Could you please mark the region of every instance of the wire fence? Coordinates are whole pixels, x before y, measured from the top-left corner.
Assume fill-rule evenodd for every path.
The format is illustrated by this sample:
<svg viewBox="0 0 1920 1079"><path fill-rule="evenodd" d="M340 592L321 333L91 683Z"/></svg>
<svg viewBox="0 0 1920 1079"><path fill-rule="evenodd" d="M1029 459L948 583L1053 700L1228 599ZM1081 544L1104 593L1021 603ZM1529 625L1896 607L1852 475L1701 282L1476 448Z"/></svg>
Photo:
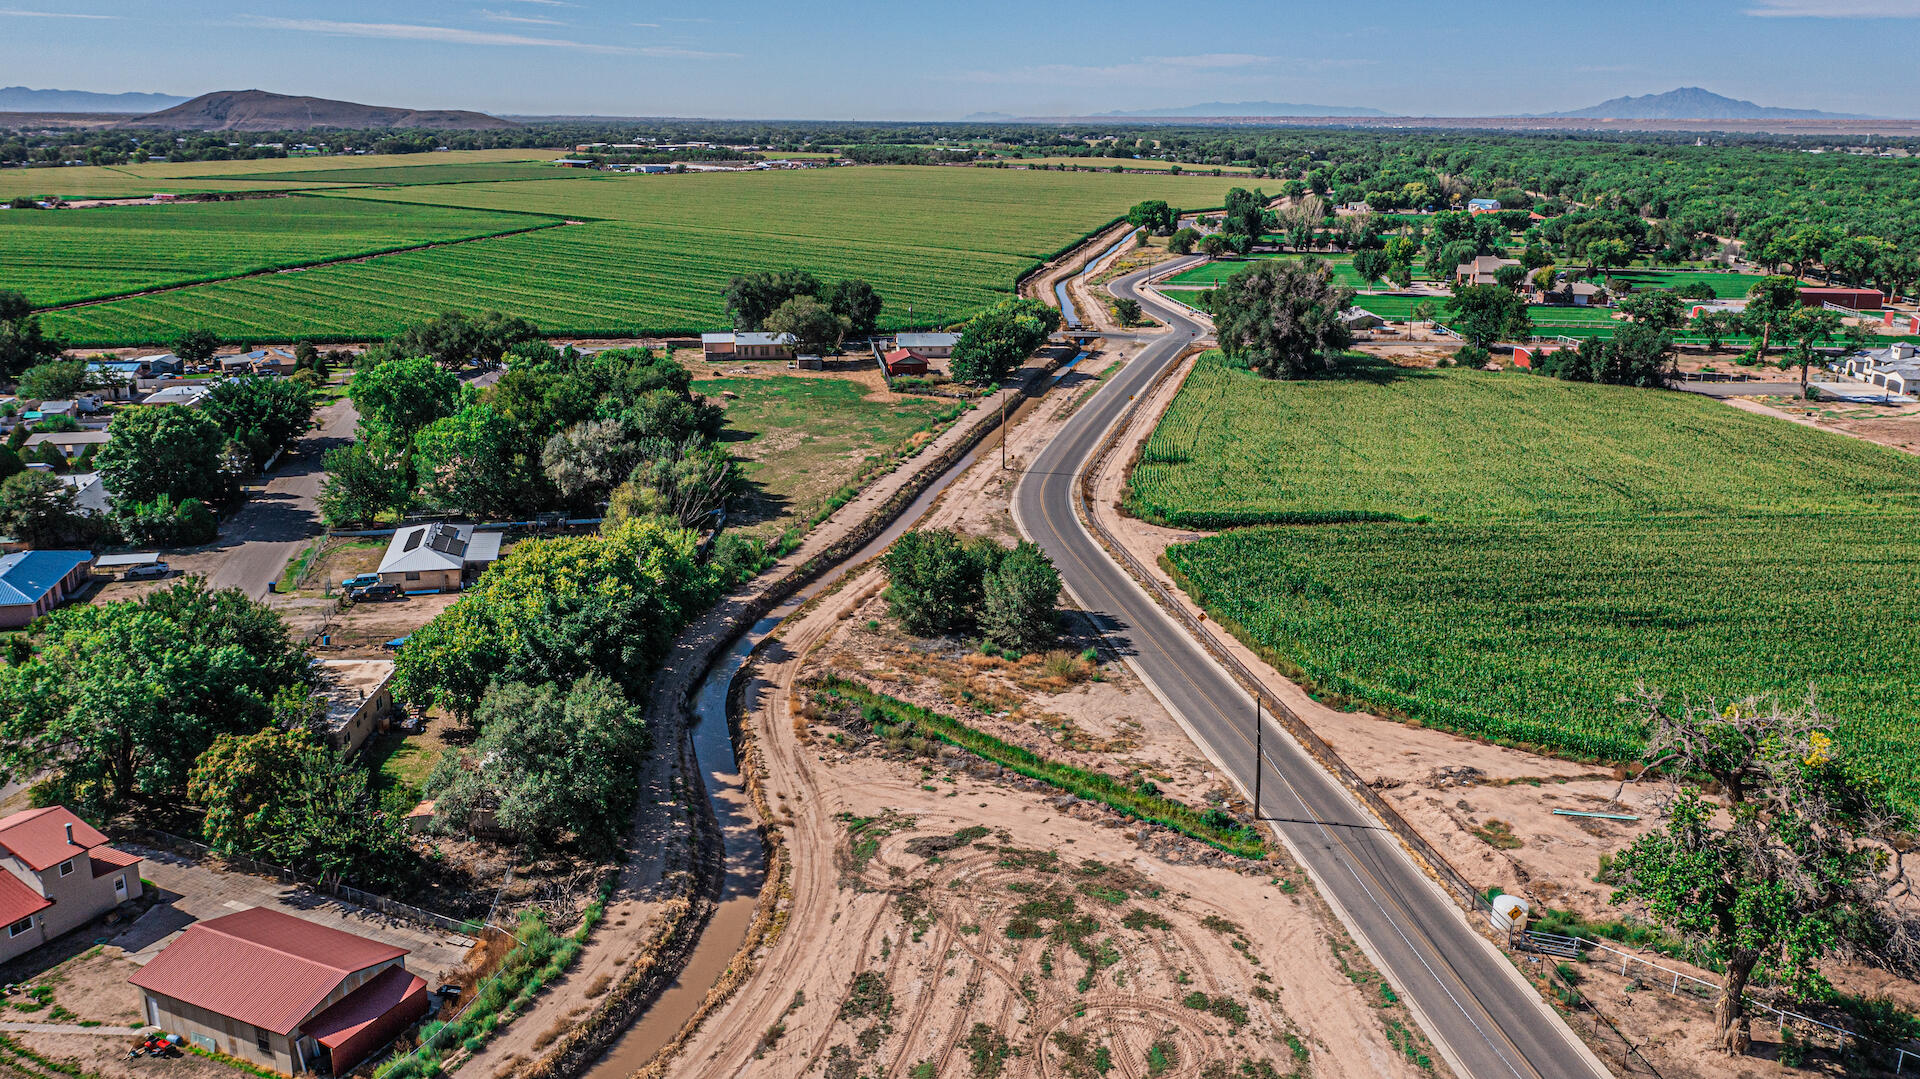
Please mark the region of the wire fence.
<svg viewBox="0 0 1920 1079"><path fill-rule="evenodd" d="M1509 941L1516 949L1569 958L1579 957L1581 952L1601 952L1608 967L1617 960L1621 976L1630 976L1637 970L1646 972L1640 979L1646 984L1656 985L1675 996L1685 995L1704 1002L1714 1002L1723 991L1718 984L1592 938L1528 931L1514 934ZM1879 1043L1858 1033L1748 996L1742 999L1747 1007L1769 1018L1783 1031L1824 1032L1840 1043L1879 1047L1893 1056L1893 1071L1901 1075L1910 1064L1920 1075L1920 1049ZM1593 955L1587 955L1587 962L1597 961Z"/></svg>
<svg viewBox="0 0 1920 1079"><path fill-rule="evenodd" d="M327 879L302 875L288 868L242 855L223 854L204 844L155 829L138 829L137 836L152 846L202 858L216 858L245 872L302 886L395 918L431 926L456 935L470 937L478 935L485 925L476 919L460 920Z"/></svg>

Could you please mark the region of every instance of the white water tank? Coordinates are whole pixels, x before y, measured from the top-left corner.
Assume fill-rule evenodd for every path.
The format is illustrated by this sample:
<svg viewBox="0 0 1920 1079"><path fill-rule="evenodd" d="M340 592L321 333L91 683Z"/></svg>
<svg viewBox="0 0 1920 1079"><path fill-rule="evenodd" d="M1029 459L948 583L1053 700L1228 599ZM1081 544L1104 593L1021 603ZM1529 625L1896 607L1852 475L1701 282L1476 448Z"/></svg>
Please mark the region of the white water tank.
<svg viewBox="0 0 1920 1079"><path fill-rule="evenodd" d="M1524 926L1530 910L1525 900L1518 896L1507 894L1503 894L1494 898L1489 919L1494 928L1501 932L1508 932L1515 928Z"/></svg>

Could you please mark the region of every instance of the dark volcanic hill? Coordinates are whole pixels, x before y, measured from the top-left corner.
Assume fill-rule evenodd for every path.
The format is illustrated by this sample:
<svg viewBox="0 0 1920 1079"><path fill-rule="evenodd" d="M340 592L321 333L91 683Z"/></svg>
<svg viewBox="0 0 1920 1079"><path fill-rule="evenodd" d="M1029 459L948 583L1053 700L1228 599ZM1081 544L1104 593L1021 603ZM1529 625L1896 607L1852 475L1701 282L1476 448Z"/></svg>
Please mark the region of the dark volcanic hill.
<svg viewBox="0 0 1920 1079"><path fill-rule="evenodd" d="M169 109L129 119L124 126L213 131L290 131L317 128L367 129L376 128L416 128L450 130L498 129L518 126L509 121L474 111L391 108L309 97L288 96L257 90L210 92Z"/></svg>
<svg viewBox="0 0 1920 1079"><path fill-rule="evenodd" d="M1730 98L1696 87L1686 87L1659 94L1620 97L1583 109L1547 114L1554 117L1675 120L1686 119L1820 119L1861 118L1855 116L1812 110L1762 106L1750 101Z"/></svg>

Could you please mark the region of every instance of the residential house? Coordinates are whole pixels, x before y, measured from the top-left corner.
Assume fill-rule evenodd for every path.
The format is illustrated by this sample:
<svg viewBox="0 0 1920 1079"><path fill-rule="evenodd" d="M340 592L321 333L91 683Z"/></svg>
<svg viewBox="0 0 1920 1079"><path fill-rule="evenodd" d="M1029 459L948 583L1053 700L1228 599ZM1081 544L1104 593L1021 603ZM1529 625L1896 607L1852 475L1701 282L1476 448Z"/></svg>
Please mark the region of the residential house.
<svg viewBox="0 0 1920 1079"><path fill-rule="evenodd" d="M28 550L0 555L0 629L22 628L54 608L84 585L91 572L93 556L90 551L68 550Z"/></svg>
<svg viewBox="0 0 1920 1079"><path fill-rule="evenodd" d="M1474 285L1497 284L1497 273L1502 267L1523 265L1517 260L1488 255L1481 255L1470 261L1460 264L1453 275L1457 285Z"/></svg>
<svg viewBox="0 0 1920 1079"><path fill-rule="evenodd" d="M110 847L106 837L63 806L52 806L12 814L0 820L0 885L0 917L8 925L5 937L0 940L0 961L8 960L83 925L140 894L139 857Z"/></svg>
<svg viewBox="0 0 1920 1079"><path fill-rule="evenodd" d="M1558 276L1551 291L1539 292L1538 303L1580 306L1603 306L1607 298L1604 287L1589 281L1572 280L1563 274Z"/></svg>
<svg viewBox="0 0 1920 1079"><path fill-rule="evenodd" d="M149 1024L183 1037L200 1049L224 1053L285 1074L316 1073L342 1075L426 1014L428 1002L426 982L405 969L406 949L350 934L267 907L256 907L193 924L128 980L142 991L142 1015Z"/></svg>
<svg viewBox="0 0 1920 1079"><path fill-rule="evenodd" d="M1340 312L1338 318L1349 331L1367 331L1385 326L1385 320L1373 312L1357 307L1350 307Z"/></svg>
<svg viewBox="0 0 1920 1079"><path fill-rule="evenodd" d="M110 433L106 430L82 430L66 432L42 432L29 435L24 445L29 455L42 446L50 446L68 460L73 460L86 452L87 448L105 446L110 440Z"/></svg>
<svg viewBox="0 0 1920 1079"><path fill-rule="evenodd" d="M170 351L149 356L137 358L137 362L143 365L146 369L139 377L179 376L185 373L186 363Z"/></svg>
<svg viewBox="0 0 1920 1079"><path fill-rule="evenodd" d="M222 372L230 375L245 374L282 374L291 372L295 361L292 353L283 349L259 349L237 355L217 358L216 362Z"/></svg>
<svg viewBox="0 0 1920 1079"><path fill-rule="evenodd" d="M468 581L476 578L499 557L503 534L499 532L477 532L474 525L437 522L404 527L396 531L377 570L381 582L398 584L406 592L457 591Z"/></svg>
<svg viewBox="0 0 1920 1079"><path fill-rule="evenodd" d="M883 368L888 376L895 377L906 375L926 375L929 370L927 361L905 348L897 348L883 354L881 359Z"/></svg>
<svg viewBox="0 0 1920 1079"><path fill-rule="evenodd" d="M1500 211L1503 205L1499 200L1487 198L1475 198L1468 201L1467 206L1469 214L1477 214Z"/></svg>
<svg viewBox="0 0 1920 1079"><path fill-rule="evenodd" d="M138 402L142 405L166 405L171 404L189 407L197 406L200 401L211 389L209 385L202 383L190 383L167 386L154 391Z"/></svg>
<svg viewBox="0 0 1920 1079"><path fill-rule="evenodd" d="M1920 391L1920 348L1909 342L1897 342L1883 349L1862 350L1845 357L1835 366L1845 374L1884 387L1892 392L1905 394L1911 390Z"/></svg>
<svg viewBox="0 0 1920 1079"><path fill-rule="evenodd" d="M111 512L111 496L98 472L63 474L59 476L64 485L74 492L74 508L78 514L88 517L104 517Z"/></svg>
<svg viewBox="0 0 1920 1079"><path fill-rule="evenodd" d="M936 359L950 357L960 337L959 333L945 332L927 332L925 333L902 333L896 336L896 347L909 351L921 359Z"/></svg>
<svg viewBox="0 0 1920 1079"><path fill-rule="evenodd" d="M731 332L723 333L703 333L700 340L704 359L713 360L732 358L735 350L735 334Z"/></svg>
<svg viewBox="0 0 1920 1079"><path fill-rule="evenodd" d="M97 391L98 396L111 401L130 401L138 379L146 376L147 371L140 361L125 360L90 362L87 367L88 374Z"/></svg>
<svg viewBox="0 0 1920 1079"><path fill-rule="evenodd" d="M318 692L325 705L325 712L321 719L321 733L335 752L350 754L361 748L367 740L393 713L394 703L390 685L395 665L391 659L326 659L313 662Z"/></svg>

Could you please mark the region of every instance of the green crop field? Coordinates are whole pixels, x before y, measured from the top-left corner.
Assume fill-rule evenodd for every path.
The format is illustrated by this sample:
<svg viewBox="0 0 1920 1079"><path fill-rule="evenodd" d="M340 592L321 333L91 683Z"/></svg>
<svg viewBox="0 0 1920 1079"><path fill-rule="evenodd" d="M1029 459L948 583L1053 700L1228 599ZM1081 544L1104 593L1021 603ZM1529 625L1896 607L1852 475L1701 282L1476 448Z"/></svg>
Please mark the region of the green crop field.
<svg viewBox="0 0 1920 1079"><path fill-rule="evenodd" d="M310 170L265 172L232 176L235 181L263 180L281 182L371 185L406 185L547 179L566 174L559 167L549 164L525 162L451 164L414 164L379 167L317 167Z"/></svg>
<svg viewBox="0 0 1920 1079"><path fill-rule="evenodd" d="M1131 479L1130 508L1144 517L1189 528L1253 525L1169 550L1186 587L1217 619L1322 690L1450 730L1611 760L1634 757L1640 734L1621 698L1643 683L1675 695L1803 694L1811 682L1854 744L1888 762L1908 797L1920 797L1920 683L1902 674L1920 662L1920 594L1909 587L1905 568L1920 557L1920 458L1746 412L1694 395L1567 383L1515 373L1402 370L1363 360L1341 378L1287 384L1262 380L1212 355L1201 360L1150 440Z"/></svg>
<svg viewBox="0 0 1920 1079"><path fill-rule="evenodd" d="M12 211L0 215L0 288L22 291L35 305L44 306L338 258L354 257L426 243L503 233L558 220L489 212L347 200L299 197L226 202L104 207L62 211Z"/></svg>
<svg viewBox="0 0 1920 1079"><path fill-rule="evenodd" d="M1019 274L1142 199L1161 198L1193 207L1218 204L1233 181L1227 178L903 167L865 167L797 171L589 177L354 190L340 195L358 201L546 214L583 222L565 227L309 270L298 274L213 283L44 315L49 330L86 344L158 342L189 326L202 326L231 339L352 338L383 335L444 310L503 310L530 318L552 333L625 335L698 332L724 323L724 286L732 275L764 269L803 268L827 278L865 276L886 299L883 326L950 324L1009 294Z"/></svg>
<svg viewBox="0 0 1920 1079"><path fill-rule="evenodd" d="M130 165L0 169L0 201L20 196L79 198L139 198L158 192L182 193L281 190L327 185L308 179L281 179L282 174L311 172L336 168L367 169L390 167L448 167L490 163L550 160L557 152L522 148L418 154L305 157L203 162L150 162Z"/></svg>

